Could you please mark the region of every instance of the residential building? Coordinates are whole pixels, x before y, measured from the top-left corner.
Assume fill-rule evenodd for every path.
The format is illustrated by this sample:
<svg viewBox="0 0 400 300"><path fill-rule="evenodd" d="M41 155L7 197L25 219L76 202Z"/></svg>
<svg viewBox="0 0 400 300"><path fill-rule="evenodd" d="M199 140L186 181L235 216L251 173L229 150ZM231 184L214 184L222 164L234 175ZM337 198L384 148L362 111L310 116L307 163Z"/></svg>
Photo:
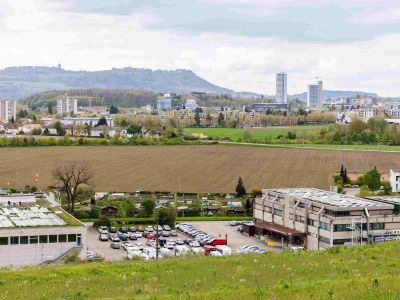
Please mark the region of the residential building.
<svg viewBox="0 0 400 300"><path fill-rule="evenodd" d="M196 100L192 99L187 99L185 103L185 109L191 111L195 111L198 106Z"/></svg>
<svg viewBox="0 0 400 300"><path fill-rule="evenodd" d="M159 111L170 110L172 106L172 99L170 95L171 94L164 94L164 97L159 99L157 99L157 110Z"/></svg>
<svg viewBox="0 0 400 300"><path fill-rule="evenodd" d="M3 203L0 209L0 267L22 267L32 265L39 265L50 262L54 262L75 249L82 252L86 247L86 226L69 214L60 208L56 208L44 206L40 206L35 203L22 203L19 200L18 203L13 202L8 204Z"/></svg>
<svg viewBox="0 0 400 300"><path fill-rule="evenodd" d="M323 104L323 82L319 80L317 84L312 84L308 85L307 102L307 107L312 108L321 108Z"/></svg>
<svg viewBox="0 0 400 300"><path fill-rule="evenodd" d="M392 190L393 193L398 193L400 190L400 172L396 171L393 171L391 168L390 173L390 183Z"/></svg>
<svg viewBox="0 0 400 300"><path fill-rule="evenodd" d="M65 114L72 114L70 113L77 114L78 112L78 110L77 99L72 99L67 98L63 99L57 99L57 113L61 115Z"/></svg>
<svg viewBox="0 0 400 300"><path fill-rule="evenodd" d="M7 99L2 99L4 100L0 100L0 121L7 122L8 122L12 119L16 120L16 101L12 101Z"/></svg>
<svg viewBox="0 0 400 300"><path fill-rule="evenodd" d="M276 101L279 103L287 103L287 74L285 73L280 73L276 75Z"/></svg>
<svg viewBox="0 0 400 300"><path fill-rule="evenodd" d="M100 117L80 117L76 118L71 117L67 117L60 119L60 121L63 125L84 125L86 124L92 127L96 126L98 123L100 119ZM112 127L114 123L113 124L113 119L110 117L105 117L107 124L110 127Z"/></svg>
<svg viewBox="0 0 400 300"><path fill-rule="evenodd" d="M258 113L264 113L269 110L270 111L274 111L289 112L290 110L290 105L287 103L255 103L251 105L250 110L253 110Z"/></svg>
<svg viewBox="0 0 400 300"><path fill-rule="evenodd" d="M400 217L394 212L394 205L375 200L359 198L311 188L291 188L287 189L262 189L262 195L256 198L254 204L255 234L261 236L267 235L276 236L287 241L288 245L299 244L310 250L319 250L338 245L354 245L379 242L396 239L400 239L396 232L400 232Z"/></svg>

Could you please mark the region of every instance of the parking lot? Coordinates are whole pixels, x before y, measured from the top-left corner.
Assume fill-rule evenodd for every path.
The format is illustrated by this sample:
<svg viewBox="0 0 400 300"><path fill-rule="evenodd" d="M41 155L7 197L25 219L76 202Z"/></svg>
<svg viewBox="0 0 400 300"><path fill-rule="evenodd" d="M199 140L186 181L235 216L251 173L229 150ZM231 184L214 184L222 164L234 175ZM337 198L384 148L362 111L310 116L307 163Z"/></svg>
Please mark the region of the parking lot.
<svg viewBox="0 0 400 300"><path fill-rule="evenodd" d="M196 222L185 222L194 226L198 229L216 237L227 237L228 246L232 249L233 252L244 245L255 245L262 249L267 249L266 242L254 237L247 236L239 232L235 226L230 226L228 221L212 221L208 222L202 221ZM110 261L123 260L127 258L127 253L123 248L119 249L114 249L110 247L110 241L99 241L99 231L93 227L92 223L85 223L88 227L87 236L87 241L88 249L93 251L98 255L102 256L105 260ZM192 238L177 230L177 237L170 237L166 240L187 240ZM144 249L151 249L146 244L147 239L142 237L137 239L137 241L127 241L132 244L142 244Z"/></svg>

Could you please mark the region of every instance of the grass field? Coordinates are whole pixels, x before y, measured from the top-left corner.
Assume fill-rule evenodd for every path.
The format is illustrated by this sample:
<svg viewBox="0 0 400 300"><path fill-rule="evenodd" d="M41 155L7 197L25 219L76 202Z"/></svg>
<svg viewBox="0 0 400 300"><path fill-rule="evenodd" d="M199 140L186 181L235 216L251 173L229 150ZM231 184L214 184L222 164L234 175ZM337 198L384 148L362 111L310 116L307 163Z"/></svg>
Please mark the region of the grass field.
<svg viewBox="0 0 400 300"><path fill-rule="evenodd" d="M289 131L293 132L300 136L300 135L304 133L308 134L313 133L318 133L322 128L326 128L331 125L308 125L306 126L278 127L258 128L250 128L246 129L240 128L186 128L184 131L188 134L201 133L210 137L217 137L222 138L227 137L236 142L238 138L242 138L245 130L249 130L251 134L252 138L262 139L268 137L275 139L280 135L286 136Z"/></svg>
<svg viewBox="0 0 400 300"><path fill-rule="evenodd" d="M129 261L114 263L92 263L30 268L15 270L6 269L0 270L0 299L109 299L113 298L124 299L400 299L400 272L398 254L400 250L400 243L385 244L346 249L338 248L321 252L287 253L269 253L262 255L227 257L205 257L161 260L157 262Z"/></svg>
<svg viewBox="0 0 400 300"><path fill-rule="evenodd" d="M51 170L56 163L84 160L90 163L95 173L94 186L97 191L132 191L139 189L157 191L177 191L179 179L181 176L181 190L188 192L234 192L239 175L243 178L246 187L249 191L254 187L264 188L273 187L317 187L327 189L332 182L332 174L339 169L343 162L349 173L359 173L376 167L383 172L389 172L389 168L400 169L399 153L390 153L281 148L213 145L187 146L153 146L61 147L0 148L0 186L11 181L11 187L15 187L18 173L19 186L32 185L34 176L38 173L41 187L52 185Z"/></svg>

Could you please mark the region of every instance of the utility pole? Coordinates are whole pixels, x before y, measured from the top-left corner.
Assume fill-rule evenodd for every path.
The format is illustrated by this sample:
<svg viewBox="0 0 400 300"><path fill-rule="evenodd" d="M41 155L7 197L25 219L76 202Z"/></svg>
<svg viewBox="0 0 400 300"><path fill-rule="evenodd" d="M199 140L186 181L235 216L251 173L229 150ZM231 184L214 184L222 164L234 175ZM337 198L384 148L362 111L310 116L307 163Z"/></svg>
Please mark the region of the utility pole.
<svg viewBox="0 0 400 300"><path fill-rule="evenodd" d="M158 260L159 254L159 244L158 233L159 235L158 228L158 218L156 215L156 260Z"/></svg>

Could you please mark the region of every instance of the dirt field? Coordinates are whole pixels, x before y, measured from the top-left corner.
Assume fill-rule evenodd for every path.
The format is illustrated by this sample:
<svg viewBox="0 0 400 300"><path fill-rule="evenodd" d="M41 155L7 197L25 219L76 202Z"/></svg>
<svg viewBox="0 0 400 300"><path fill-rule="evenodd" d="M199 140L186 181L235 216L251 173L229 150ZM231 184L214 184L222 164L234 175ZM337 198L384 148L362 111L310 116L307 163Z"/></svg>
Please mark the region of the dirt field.
<svg viewBox="0 0 400 300"><path fill-rule="evenodd" d="M400 153L392 153L344 151L234 146L168 146L62 147L0 148L0 186L4 186L10 180L12 188L16 186L18 172L19 186L32 185L35 174L39 174L41 188L52 184L51 171L56 162L87 160L91 165L95 173L95 189L99 191L132 191L138 189L157 191L178 191L178 177L181 177L181 190L191 192L233 192L239 175L243 178L246 187L250 190L255 186L260 188L275 187L310 187L329 188L333 172L340 168L341 163L345 164L349 173L358 173L377 166L380 171L388 172L390 168L400 169Z"/></svg>

